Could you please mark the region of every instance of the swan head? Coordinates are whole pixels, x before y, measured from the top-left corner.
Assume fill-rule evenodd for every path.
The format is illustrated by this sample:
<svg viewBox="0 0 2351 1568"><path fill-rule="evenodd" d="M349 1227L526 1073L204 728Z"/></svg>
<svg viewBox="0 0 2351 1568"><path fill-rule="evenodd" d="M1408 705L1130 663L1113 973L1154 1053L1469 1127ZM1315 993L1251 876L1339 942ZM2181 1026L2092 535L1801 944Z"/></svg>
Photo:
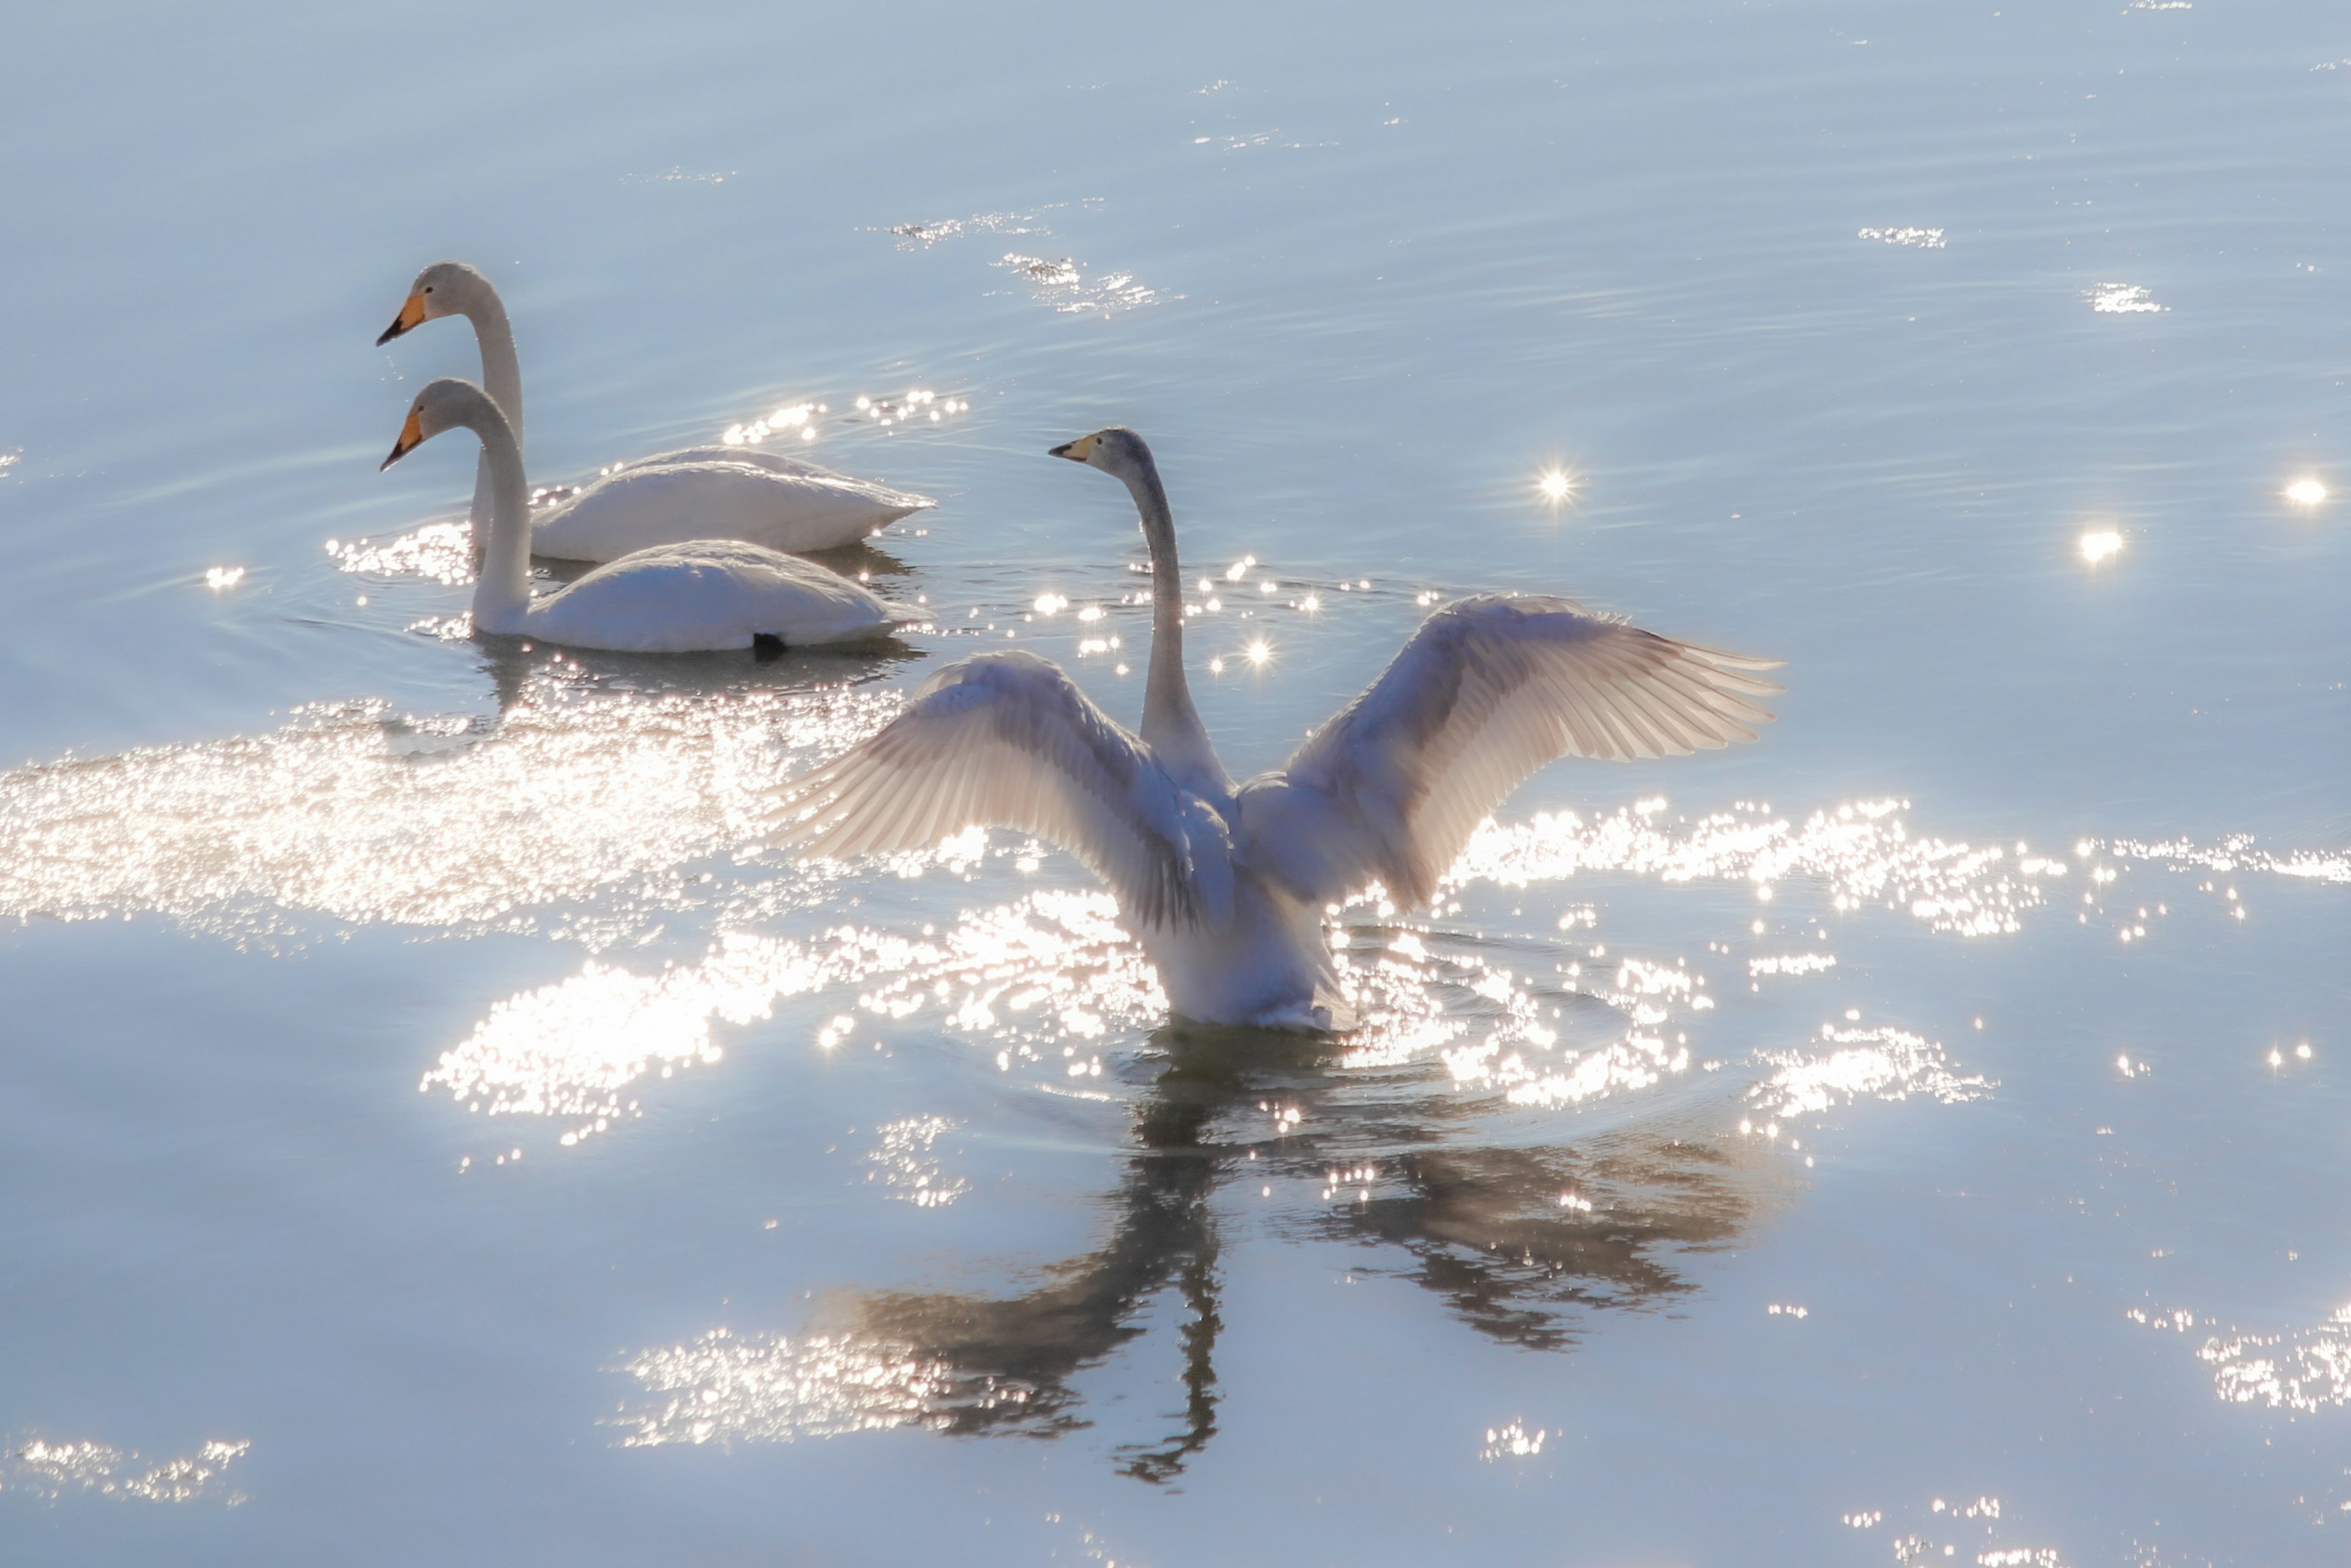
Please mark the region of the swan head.
<svg viewBox="0 0 2351 1568"><path fill-rule="evenodd" d="M503 425L505 420L486 394L472 383L457 378L440 378L420 391L413 402L395 444L379 469L387 469L424 441L459 425L478 430L492 420Z"/></svg>
<svg viewBox="0 0 2351 1568"><path fill-rule="evenodd" d="M1130 482L1155 470L1150 450L1137 432L1123 426L1111 426L1050 449L1049 455L1080 462Z"/></svg>
<svg viewBox="0 0 2351 1568"><path fill-rule="evenodd" d="M465 263L442 260L427 267L417 275L395 320L377 339L380 347L430 319L464 311L485 289L492 287L484 273Z"/></svg>

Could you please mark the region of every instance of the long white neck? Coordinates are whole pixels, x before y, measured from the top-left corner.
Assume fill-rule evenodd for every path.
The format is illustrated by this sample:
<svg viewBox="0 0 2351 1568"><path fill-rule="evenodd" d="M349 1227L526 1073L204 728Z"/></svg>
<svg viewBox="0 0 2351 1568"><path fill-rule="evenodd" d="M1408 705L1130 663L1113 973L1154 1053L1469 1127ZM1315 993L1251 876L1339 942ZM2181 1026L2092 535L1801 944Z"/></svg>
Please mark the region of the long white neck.
<svg viewBox="0 0 2351 1568"><path fill-rule="evenodd" d="M1175 779L1205 792L1228 797L1232 789L1189 694L1183 656L1184 610L1182 580L1171 511L1155 463L1145 455L1137 472L1123 476L1135 501L1152 563L1154 591L1154 635L1140 733Z"/></svg>
<svg viewBox="0 0 2351 1568"><path fill-rule="evenodd" d="M526 477L520 448L505 416L488 397L476 393L463 405L458 421L476 433L482 443L482 466L490 486L489 527L473 602L473 624L477 632L511 634L525 631L530 601L528 568L530 539Z"/></svg>
<svg viewBox="0 0 2351 1568"><path fill-rule="evenodd" d="M495 287L485 277L466 291L463 311L475 329L482 367L482 386L503 413L518 450L523 438L524 420L518 360L508 317ZM486 445L477 467L477 481L471 513L477 549L489 528L495 485Z"/></svg>

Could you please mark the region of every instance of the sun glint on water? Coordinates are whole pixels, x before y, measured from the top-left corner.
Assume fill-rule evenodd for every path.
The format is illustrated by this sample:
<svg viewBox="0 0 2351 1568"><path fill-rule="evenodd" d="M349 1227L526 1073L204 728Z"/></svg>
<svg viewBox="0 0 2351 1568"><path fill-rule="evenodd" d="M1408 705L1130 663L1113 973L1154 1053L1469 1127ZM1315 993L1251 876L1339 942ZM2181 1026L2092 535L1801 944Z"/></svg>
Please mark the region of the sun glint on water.
<svg viewBox="0 0 2351 1568"><path fill-rule="evenodd" d="M2079 548L2083 559L2093 565L2099 564L2118 554L2123 547L2123 538L2119 531L2112 529L2096 529L2085 532L2080 538Z"/></svg>

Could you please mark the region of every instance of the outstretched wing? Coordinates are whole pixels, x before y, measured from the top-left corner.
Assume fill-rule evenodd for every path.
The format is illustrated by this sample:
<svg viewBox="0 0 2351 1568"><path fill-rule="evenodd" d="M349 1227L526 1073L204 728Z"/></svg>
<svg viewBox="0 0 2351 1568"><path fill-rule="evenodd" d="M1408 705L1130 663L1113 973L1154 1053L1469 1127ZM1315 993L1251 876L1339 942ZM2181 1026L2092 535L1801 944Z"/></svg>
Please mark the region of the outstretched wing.
<svg viewBox="0 0 2351 1568"><path fill-rule="evenodd" d="M1782 689L1750 674L1777 664L1674 642L1556 598L1483 596L1462 600L1432 615L1378 680L1298 750L1285 771L1243 789L1244 857L1307 898L1328 903L1374 879L1405 904L1426 901L1480 821L1538 768L1563 755L1626 759L1677 755L1756 738L1751 727L1773 716L1751 699Z"/></svg>
<svg viewBox="0 0 2351 1568"><path fill-rule="evenodd" d="M835 857L917 850L976 823L1031 832L1071 852L1110 884L1129 918L1152 925L1223 925L1231 914L1230 843L1223 820L1201 801L1176 788L1141 742L1093 704L1057 665L1032 654L1005 650L942 668L920 688L903 714L847 755L786 788L778 800L786 822L776 837L805 855Z"/></svg>

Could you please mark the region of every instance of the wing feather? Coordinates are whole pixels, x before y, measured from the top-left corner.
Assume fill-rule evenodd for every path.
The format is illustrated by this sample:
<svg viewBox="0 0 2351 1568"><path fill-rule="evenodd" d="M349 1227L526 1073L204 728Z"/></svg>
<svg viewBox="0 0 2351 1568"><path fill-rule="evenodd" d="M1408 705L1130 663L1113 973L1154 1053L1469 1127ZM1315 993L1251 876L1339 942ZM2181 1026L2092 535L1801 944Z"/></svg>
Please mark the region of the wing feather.
<svg viewBox="0 0 2351 1568"><path fill-rule="evenodd" d="M1229 842L1221 817L1176 789L1142 742L1102 713L1058 666L1032 654L1005 650L942 668L916 692L904 712L860 747L779 791L777 841L810 856L838 858L922 849L973 823L1028 831L1071 852L1109 883L1130 915L1146 925L1223 924L1229 915Z"/></svg>
<svg viewBox="0 0 2351 1568"><path fill-rule="evenodd" d="M1622 760L1678 755L1749 740L1772 715L1754 700L1782 689L1754 674L1777 664L1669 640L1556 598L1484 596L1461 601L1431 616L1379 680L1301 747L1285 770L1244 791L1245 855L1308 899L1333 900L1374 879L1406 904L1425 902L1482 819L1538 768L1565 754Z"/></svg>

